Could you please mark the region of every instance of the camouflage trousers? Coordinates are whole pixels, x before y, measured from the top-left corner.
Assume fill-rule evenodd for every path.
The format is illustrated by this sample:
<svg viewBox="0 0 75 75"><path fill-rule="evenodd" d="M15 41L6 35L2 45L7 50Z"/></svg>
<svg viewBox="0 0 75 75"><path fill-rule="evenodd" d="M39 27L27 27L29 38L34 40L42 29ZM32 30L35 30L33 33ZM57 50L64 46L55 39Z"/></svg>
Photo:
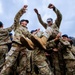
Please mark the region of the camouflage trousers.
<svg viewBox="0 0 75 75"><path fill-rule="evenodd" d="M27 50L27 63L26 68L27 72L31 72L31 68L32 62L32 57L33 51L31 51Z"/></svg>
<svg viewBox="0 0 75 75"><path fill-rule="evenodd" d="M5 57L7 52L8 52L8 46L7 45L4 45L0 46L0 71L5 61Z"/></svg>
<svg viewBox="0 0 75 75"><path fill-rule="evenodd" d="M26 75L26 71L27 61L27 49L26 48L21 51L20 52L18 57L18 61L16 62L18 62L17 67L17 74L20 75Z"/></svg>
<svg viewBox="0 0 75 75"><path fill-rule="evenodd" d="M53 62L51 64L53 69L54 75L61 75L61 71L59 66L58 53L59 52L53 52L51 55L50 53L52 60L49 61Z"/></svg>
<svg viewBox="0 0 75 75"><path fill-rule="evenodd" d="M67 59L65 59L66 66L67 70L66 75L75 75L75 60Z"/></svg>
<svg viewBox="0 0 75 75"><path fill-rule="evenodd" d="M10 75L11 71L12 68L17 61L16 61L18 57L20 51L25 49L26 48L21 46L21 45L14 43L13 42L11 49L8 53L5 59L5 63L2 70L1 71L0 75Z"/></svg>
<svg viewBox="0 0 75 75"><path fill-rule="evenodd" d="M42 50L43 51L37 50L33 52L33 64L34 64L38 67L39 73L41 75L53 75L53 71L52 73L51 69L46 61L46 59L45 52Z"/></svg>

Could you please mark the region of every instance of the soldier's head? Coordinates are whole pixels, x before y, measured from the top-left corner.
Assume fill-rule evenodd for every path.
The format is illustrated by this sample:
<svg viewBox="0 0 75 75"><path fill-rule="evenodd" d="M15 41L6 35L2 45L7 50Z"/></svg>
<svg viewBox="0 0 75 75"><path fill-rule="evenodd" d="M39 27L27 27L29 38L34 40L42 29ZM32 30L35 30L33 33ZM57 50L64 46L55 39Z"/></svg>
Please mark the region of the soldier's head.
<svg viewBox="0 0 75 75"><path fill-rule="evenodd" d="M40 28L36 29L31 31L32 34L37 34L40 30Z"/></svg>
<svg viewBox="0 0 75 75"><path fill-rule="evenodd" d="M68 41L68 36L69 35L65 34L63 35L62 36L63 40L64 40Z"/></svg>
<svg viewBox="0 0 75 75"><path fill-rule="evenodd" d="M28 20L23 19L20 21L20 25L23 25L21 26L26 27L29 22Z"/></svg>
<svg viewBox="0 0 75 75"><path fill-rule="evenodd" d="M36 34L37 32L37 28L36 30L32 30L31 33L32 34Z"/></svg>
<svg viewBox="0 0 75 75"><path fill-rule="evenodd" d="M3 28L3 24L0 20L0 28Z"/></svg>
<svg viewBox="0 0 75 75"><path fill-rule="evenodd" d="M48 26L51 26L53 23L53 19L52 18L48 18L47 21Z"/></svg>
<svg viewBox="0 0 75 75"><path fill-rule="evenodd" d="M32 35L35 31L36 33L36 30L31 30Z"/></svg>

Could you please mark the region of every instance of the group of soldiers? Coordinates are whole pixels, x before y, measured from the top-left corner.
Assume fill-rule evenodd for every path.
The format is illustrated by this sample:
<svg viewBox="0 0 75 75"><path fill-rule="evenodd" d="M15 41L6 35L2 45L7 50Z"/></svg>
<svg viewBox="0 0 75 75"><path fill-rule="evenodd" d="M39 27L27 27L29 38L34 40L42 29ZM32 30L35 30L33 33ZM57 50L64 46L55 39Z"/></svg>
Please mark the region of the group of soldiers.
<svg viewBox="0 0 75 75"><path fill-rule="evenodd" d="M21 9L16 15L14 19L14 22L11 27L7 28L3 28L3 24L4 23L0 22L0 75L75 75L75 52L72 40L66 35L62 35L61 37L61 32L59 30L62 19L62 16L60 12L53 4L49 4L48 7L48 8L53 10L55 12L57 17L54 23L52 18L48 18L47 21L47 23L43 22L41 16L36 8L35 7L34 11L37 15L38 19L41 24L45 29L45 31L43 32L39 30L41 29L32 30L30 33L28 30L27 25L29 22L29 20L24 19L20 20L20 18L25 12L26 14L27 8L29 6L25 5ZM13 39L11 42L9 35L9 33L13 30L14 30L14 34ZM9 49L10 44L12 44L10 50Z"/></svg>

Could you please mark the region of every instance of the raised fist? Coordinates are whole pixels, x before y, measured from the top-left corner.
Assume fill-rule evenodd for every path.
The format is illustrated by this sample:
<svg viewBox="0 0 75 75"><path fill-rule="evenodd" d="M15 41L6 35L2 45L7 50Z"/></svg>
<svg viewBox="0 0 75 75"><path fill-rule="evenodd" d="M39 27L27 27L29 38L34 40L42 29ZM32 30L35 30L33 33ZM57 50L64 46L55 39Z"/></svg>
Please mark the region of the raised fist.
<svg viewBox="0 0 75 75"><path fill-rule="evenodd" d="M37 9L35 8L34 10L36 14L39 14Z"/></svg>
<svg viewBox="0 0 75 75"><path fill-rule="evenodd" d="M49 4L48 7L48 8L53 9L55 6L53 4Z"/></svg>
<svg viewBox="0 0 75 75"><path fill-rule="evenodd" d="M25 5L24 4L23 9L25 9L29 6Z"/></svg>
<svg viewBox="0 0 75 75"><path fill-rule="evenodd" d="M28 10L26 8L29 6L25 5L23 7L23 13L27 12L24 10Z"/></svg>

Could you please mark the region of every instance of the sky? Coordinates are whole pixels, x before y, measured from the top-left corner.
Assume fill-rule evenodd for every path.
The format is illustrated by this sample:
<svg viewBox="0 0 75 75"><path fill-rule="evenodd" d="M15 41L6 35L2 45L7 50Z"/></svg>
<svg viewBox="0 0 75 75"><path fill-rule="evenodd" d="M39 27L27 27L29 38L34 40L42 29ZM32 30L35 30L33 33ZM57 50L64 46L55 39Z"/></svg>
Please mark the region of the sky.
<svg viewBox="0 0 75 75"><path fill-rule="evenodd" d="M26 12L20 19L20 20L23 19L28 19L29 21L28 27L27 25L29 31L34 30L38 28L39 28L43 31L45 31L45 30L39 22L37 18L37 16L35 12L34 13L34 8L37 8L39 12L40 13L42 18L45 23L46 21L46 19L49 18L53 18L53 20L54 22L56 18L56 14L52 11L54 10L48 8L48 5L51 3L55 5L60 11L62 15L63 19L62 17L62 20L60 28L60 32L63 34L68 34L66 35L75 37L75 0L70 1L72 0L0 0L0 21L2 21L4 25L5 28L9 27L13 24L14 20L14 18L16 14L24 5L28 5L27 11Z"/></svg>

